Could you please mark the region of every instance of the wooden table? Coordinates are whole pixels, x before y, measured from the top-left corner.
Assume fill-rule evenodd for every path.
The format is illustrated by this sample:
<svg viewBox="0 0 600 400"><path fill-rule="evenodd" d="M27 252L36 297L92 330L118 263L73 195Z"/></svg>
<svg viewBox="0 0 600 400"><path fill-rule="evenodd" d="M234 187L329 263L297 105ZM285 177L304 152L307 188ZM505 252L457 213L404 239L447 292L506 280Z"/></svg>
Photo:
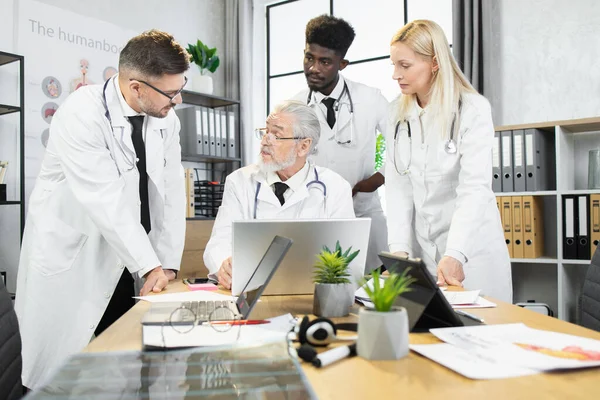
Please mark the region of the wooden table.
<svg viewBox="0 0 600 400"><path fill-rule="evenodd" d="M368 361L358 357L346 359L322 369L303 363L303 369L319 399L429 399L438 398L467 399L481 398L486 400L497 399L600 399L598 386L600 382L600 368L561 373L548 373L518 378L481 381L470 380L410 351L409 356L397 361ZM485 319L487 324L522 322L533 328L549 330L587 337L600 340L600 333L492 299L497 304L498 308L468 310ZM97 352L141 349L141 318L150 305L146 302L139 302L132 309L87 346L84 351ZM252 315L255 319L266 318L288 313L303 315L312 313L312 296L263 296ZM410 334L410 343L415 344L439 343L438 339L428 333ZM169 285L164 294L187 290L180 281ZM353 313L348 317L336 321L357 321L357 315Z"/></svg>

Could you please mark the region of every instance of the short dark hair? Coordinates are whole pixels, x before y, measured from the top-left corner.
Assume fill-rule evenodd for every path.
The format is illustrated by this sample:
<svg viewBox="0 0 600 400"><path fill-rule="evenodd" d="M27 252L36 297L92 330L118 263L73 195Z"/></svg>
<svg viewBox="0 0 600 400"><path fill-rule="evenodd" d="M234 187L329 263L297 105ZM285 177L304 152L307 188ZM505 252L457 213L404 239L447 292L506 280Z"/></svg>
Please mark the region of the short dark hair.
<svg viewBox="0 0 600 400"><path fill-rule="evenodd" d="M355 32L352 26L345 20L324 14L310 20L306 27L305 35L307 44L315 44L336 51L341 57L345 57L347 51L355 38Z"/></svg>
<svg viewBox="0 0 600 400"><path fill-rule="evenodd" d="M140 73L146 77L154 78L158 78L165 74L179 74L188 70L190 62L190 55L174 38L171 34L156 29L152 29L130 39L121 52L119 60L119 70L134 70Z"/></svg>

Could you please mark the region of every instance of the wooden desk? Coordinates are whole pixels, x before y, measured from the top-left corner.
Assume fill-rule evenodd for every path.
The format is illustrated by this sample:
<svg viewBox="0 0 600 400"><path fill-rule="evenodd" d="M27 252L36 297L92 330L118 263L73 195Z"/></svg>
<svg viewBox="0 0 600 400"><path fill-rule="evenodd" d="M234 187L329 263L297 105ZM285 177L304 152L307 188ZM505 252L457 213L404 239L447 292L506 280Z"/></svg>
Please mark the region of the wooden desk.
<svg viewBox="0 0 600 400"><path fill-rule="evenodd" d="M370 362L358 357L346 359L322 369L303 363L303 369L319 399L427 399L440 398L467 399L482 398L487 400L496 399L597 399L600 379L600 369L592 369L563 373L540 374L526 377L500 380L476 381L468 379L410 351L409 356L397 361L382 361ZM549 330L593 338L600 341L600 333L492 299L498 304L498 308L468 310L485 319L487 324L522 322L533 328ZM141 349L141 317L149 307L148 302L139 302L136 306L87 346L84 351L94 352ZM290 312L295 315L311 314L312 310L312 296L264 296L252 314L252 318L267 318ZM410 335L410 342L414 344L439 343L433 335L424 333ZM187 290L180 281L169 285L165 293ZM336 321L357 321L357 314Z"/></svg>

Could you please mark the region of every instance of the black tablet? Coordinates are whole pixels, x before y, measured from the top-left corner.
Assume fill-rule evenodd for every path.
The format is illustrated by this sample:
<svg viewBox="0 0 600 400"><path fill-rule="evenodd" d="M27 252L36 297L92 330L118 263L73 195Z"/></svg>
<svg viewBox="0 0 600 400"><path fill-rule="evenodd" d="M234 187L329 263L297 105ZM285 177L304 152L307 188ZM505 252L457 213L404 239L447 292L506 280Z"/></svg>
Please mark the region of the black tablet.
<svg viewBox="0 0 600 400"><path fill-rule="evenodd" d="M434 278L428 271L422 259L397 256L383 251L378 256L388 271L401 274L409 267L408 274L417 280L409 287L413 290L400 295L394 305L406 308L411 332L423 332L433 328L480 325L482 323L460 315L455 312L438 286Z"/></svg>

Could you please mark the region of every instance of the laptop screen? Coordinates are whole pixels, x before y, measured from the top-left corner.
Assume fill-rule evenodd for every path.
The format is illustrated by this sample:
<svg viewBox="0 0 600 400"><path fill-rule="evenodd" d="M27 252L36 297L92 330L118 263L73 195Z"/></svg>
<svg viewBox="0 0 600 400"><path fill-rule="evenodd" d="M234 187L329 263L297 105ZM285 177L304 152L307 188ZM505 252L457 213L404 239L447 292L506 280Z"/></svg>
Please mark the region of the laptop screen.
<svg viewBox="0 0 600 400"><path fill-rule="evenodd" d="M243 289L237 301L238 308L244 319L246 319L258 300L270 280L288 251L292 244L292 240L281 236L275 236L249 279Z"/></svg>

